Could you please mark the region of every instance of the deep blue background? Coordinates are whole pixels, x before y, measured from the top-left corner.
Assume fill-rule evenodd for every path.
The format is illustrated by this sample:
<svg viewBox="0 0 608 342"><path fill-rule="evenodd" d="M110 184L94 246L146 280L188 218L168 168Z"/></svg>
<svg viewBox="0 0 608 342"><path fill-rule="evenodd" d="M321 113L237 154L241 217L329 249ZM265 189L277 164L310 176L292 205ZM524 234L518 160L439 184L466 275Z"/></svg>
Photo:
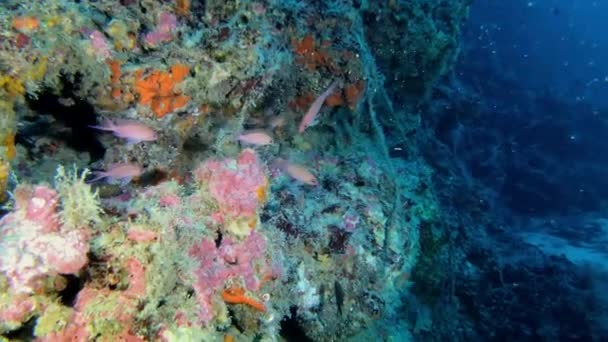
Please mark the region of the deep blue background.
<svg viewBox="0 0 608 342"><path fill-rule="evenodd" d="M470 48L474 49L474 55L466 55L471 58L489 59L495 68L503 73L504 77L516 80L523 87L535 92L547 90L566 101L588 101L596 105L608 104L608 14L608 0L546 0L532 1L510 0L475 1L471 11L471 20L465 34L465 49Z"/></svg>
<svg viewBox="0 0 608 342"><path fill-rule="evenodd" d="M470 20L463 31L462 52L456 71L457 78L463 85L462 92L469 93L478 98L478 115L459 114L461 120L438 133L448 144L452 144L468 173L499 193L505 204L516 213L540 215L557 214L562 215L600 210L608 194L608 70L608 1L575 0L509 1L476 1L472 7Z"/></svg>

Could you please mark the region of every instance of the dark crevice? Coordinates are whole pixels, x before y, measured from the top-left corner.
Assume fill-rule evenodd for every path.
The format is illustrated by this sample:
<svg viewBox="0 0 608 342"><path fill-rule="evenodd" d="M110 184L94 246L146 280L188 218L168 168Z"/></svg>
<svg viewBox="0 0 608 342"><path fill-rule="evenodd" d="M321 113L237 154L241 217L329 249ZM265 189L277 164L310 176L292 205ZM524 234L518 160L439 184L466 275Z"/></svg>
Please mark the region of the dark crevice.
<svg viewBox="0 0 608 342"><path fill-rule="evenodd" d="M36 326L37 321L37 317L33 317L17 329L0 335L0 338L3 337L10 341L27 341L31 340L30 336L34 336L34 330Z"/></svg>
<svg viewBox="0 0 608 342"><path fill-rule="evenodd" d="M0 207L0 219L5 216L5 215L9 213L9 209L8 211L5 207ZM0 205L5 203L1 202L0 201Z"/></svg>
<svg viewBox="0 0 608 342"><path fill-rule="evenodd" d="M59 292L59 297L62 304L66 306L73 306L77 295L83 287L83 283L80 278L73 275L63 275L67 282L66 286L63 290Z"/></svg>
<svg viewBox="0 0 608 342"><path fill-rule="evenodd" d="M328 247L332 253L341 254L345 253L347 244L351 234L343 229L335 226L329 226L328 229L330 236Z"/></svg>
<svg viewBox="0 0 608 342"><path fill-rule="evenodd" d="M217 233L217 237L215 239L215 244L216 248L220 248L222 242L223 236L221 231L218 231Z"/></svg>
<svg viewBox="0 0 608 342"><path fill-rule="evenodd" d="M89 153L92 163L103 158L105 153L105 148L97 138L95 129L89 127L97 124L97 114L94 108L91 104L77 96L78 84L79 77L75 77L73 82L62 76L62 86L61 93L57 94L54 89L48 88L44 88L38 93L36 97L27 97L26 100L29 107L40 115L50 115L60 124L70 129L68 133L62 132L53 137L62 140L71 148L77 151ZM41 135L47 132L39 132L35 133L22 131L19 135L17 142L22 142L31 141L34 137L27 135ZM27 148L29 144L23 144Z"/></svg>
<svg viewBox="0 0 608 342"><path fill-rule="evenodd" d="M297 315L297 306L290 306L290 317L285 316L281 322L280 335L288 342L313 342L313 340L307 337L303 328L300 324Z"/></svg>
<svg viewBox="0 0 608 342"><path fill-rule="evenodd" d="M228 316L233 318L232 321L234 327L241 333L245 332L245 328L241 325L241 322L235 318L235 311L230 308L228 308L228 314L230 315Z"/></svg>

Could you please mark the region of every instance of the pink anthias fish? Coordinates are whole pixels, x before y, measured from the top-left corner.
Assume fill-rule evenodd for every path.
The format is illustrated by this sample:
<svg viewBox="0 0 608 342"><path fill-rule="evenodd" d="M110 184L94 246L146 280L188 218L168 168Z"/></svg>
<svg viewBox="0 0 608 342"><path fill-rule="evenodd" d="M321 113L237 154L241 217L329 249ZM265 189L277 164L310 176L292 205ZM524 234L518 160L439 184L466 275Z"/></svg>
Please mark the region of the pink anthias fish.
<svg viewBox="0 0 608 342"><path fill-rule="evenodd" d="M332 94L338 82L334 81L312 104L304 116L300 124L298 129L299 133L303 133L306 128L312 125L316 118L323 104L328 96Z"/></svg>
<svg viewBox="0 0 608 342"><path fill-rule="evenodd" d="M260 146L268 145L273 143L273 138L269 134L265 132L260 130L261 131L254 131L244 132L239 135L238 140L243 143L251 145Z"/></svg>
<svg viewBox="0 0 608 342"><path fill-rule="evenodd" d="M286 119L284 115L280 115L273 118L269 121L269 125L271 129L280 128L284 126L286 122Z"/></svg>
<svg viewBox="0 0 608 342"><path fill-rule="evenodd" d="M133 178L138 177L143 173L142 167L136 164L130 163L121 163L112 165L105 171L94 171L93 174L96 177L88 182L95 182L100 180L106 178L112 183L119 182L123 185L128 184Z"/></svg>
<svg viewBox="0 0 608 342"><path fill-rule="evenodd" d="M105 131L111 131L116 137L127 139L127 143L134 144L146 141L153 141L157 139L157 134L152 129L145 125L134 121L120 121L114 122L110 120L105 120L103 124L99 126L89 126L93 128Z"/></svg>
<svg viewBox="0 0 608 342"><path fill-rule="evenodd" d="M318 185L317 179L308 169L301 165L290 163L286 163L285 170L291 177L297 180L306 184L315 186Z"/></svg>

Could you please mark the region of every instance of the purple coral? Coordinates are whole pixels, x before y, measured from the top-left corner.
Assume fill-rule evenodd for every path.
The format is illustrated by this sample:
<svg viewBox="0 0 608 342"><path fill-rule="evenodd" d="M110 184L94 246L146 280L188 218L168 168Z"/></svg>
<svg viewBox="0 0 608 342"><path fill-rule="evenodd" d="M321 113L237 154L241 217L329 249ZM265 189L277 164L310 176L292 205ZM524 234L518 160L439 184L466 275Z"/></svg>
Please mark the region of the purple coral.
<svg viewBox="0 0 608 342"><path fill-rule="evenodd" d="M190 256L196 259L199 265L195 272L197 281L194 287L200 307L199 318L204 323L210 322L214 316L212 304L218 290L222 289L229 278L241 278L244 282L246 289L253 291L258 290L260 284L259 269L266 270L258 264L263 263L266 250L266 242L262 235L254 231L249 234L245 240L239 242L229 237L223 239L221 244L218 248L212 239L204 239L190 248Z"/></svg>

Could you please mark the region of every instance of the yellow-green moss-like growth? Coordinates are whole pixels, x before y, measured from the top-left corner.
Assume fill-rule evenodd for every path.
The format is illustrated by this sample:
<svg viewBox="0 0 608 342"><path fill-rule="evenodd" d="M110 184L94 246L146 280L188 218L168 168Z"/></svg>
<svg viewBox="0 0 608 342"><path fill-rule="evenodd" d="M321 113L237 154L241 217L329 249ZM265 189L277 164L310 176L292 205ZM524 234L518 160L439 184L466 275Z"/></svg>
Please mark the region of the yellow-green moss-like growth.
<svg viewBox="0 0 608 342"><path fill-rule="evenodd" d="M14 157L15 153L14 137L16 128L16 119L14 109L14 103L21 98L25 90L22 82L14 77L0 73L0 203L5 201L7 198L6 194L10 168L9 161Z"/></svg>
<svg viewBox="0 0 608 342"><path fill-rule="evenodd" d="M85 178L89 174L89 170L84 170L79 176L76 169L68 173L63 166L59 166L57 170L57 174L55 178L55 187L59 194L61 199L62 209L60 213L63 224L75 228L90 223L101 223L101 209L99 204L97 191L92 191L91 186L85 182Z"/></svg>
<svg viewBox="0 0 608 342"><path fill-rule="evenodd" d="M65 328L70 321L72 314L72 309L55 302L51 302L39 317L36 322L36 326L34 332L36 337L43 337L52 333L56 333Z"/></svg>

